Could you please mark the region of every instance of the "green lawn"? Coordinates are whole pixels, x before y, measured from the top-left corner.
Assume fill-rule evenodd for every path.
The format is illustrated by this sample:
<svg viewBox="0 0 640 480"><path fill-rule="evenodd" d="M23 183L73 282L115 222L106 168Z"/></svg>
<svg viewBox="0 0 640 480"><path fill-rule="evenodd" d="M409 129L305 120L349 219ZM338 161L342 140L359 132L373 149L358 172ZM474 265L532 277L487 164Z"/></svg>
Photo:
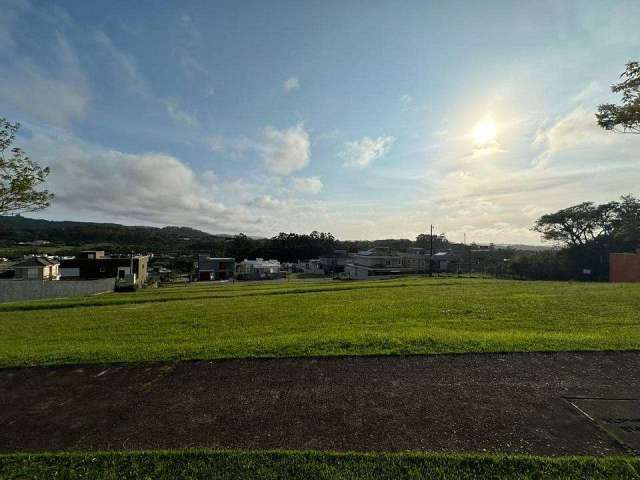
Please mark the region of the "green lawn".
<svg viewBox="0 0 640 480"><path fill-rule="evenodd" d="M27 455L0 455L0 478L4 480L86 479L99 480L156 479L161 480L232 479L255 480L285 479L289 480L302 479L350 480L363 479L390 480L419 479L439 480L490 479L561 479L565 480L640 479L640 459L628 457L553 457L434 454L346 454L303 452L240 452L186 451L180 452L49 454Z"/></svg>
<svg viewBox="0 0 640 480"><path fill-rule="evenodd" d="M27 302L0 305L0 367L51 364L124 362L245 357L328 355L423 354L453 352L482 352L640 349L640 284L612 284L510 281L502 280L442 278L436 279L405 278L396 280L359 282L301 281L274 283L203 284L70 299Z"/></svg>

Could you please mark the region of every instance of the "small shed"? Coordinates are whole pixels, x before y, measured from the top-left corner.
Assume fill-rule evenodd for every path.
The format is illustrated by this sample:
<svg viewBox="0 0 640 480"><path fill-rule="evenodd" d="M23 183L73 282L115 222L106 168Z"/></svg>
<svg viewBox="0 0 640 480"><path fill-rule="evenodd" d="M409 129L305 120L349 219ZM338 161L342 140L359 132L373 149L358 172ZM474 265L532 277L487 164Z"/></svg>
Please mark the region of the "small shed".
<svg viewBox="0 0 640 480"><path fill-rule="evenodd" d="M640 249L635 253L611 253L609 256L609 278L610 282L640 282Z"/></svg>

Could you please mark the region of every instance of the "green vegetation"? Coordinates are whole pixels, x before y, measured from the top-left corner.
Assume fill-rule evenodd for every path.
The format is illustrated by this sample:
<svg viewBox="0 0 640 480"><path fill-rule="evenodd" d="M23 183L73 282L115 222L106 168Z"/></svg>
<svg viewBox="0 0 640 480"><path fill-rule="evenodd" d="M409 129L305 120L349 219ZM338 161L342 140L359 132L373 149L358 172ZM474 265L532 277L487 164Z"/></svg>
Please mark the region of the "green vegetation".
<svg viewBox="0 0 640 480"><path fill-rule="evenodd" d="M33 454L0 455L0 479L48 479L52 478L77 479L136 479L145 478L178 480L183 479L261 479L391 479L395 480L408 479L567 479L640 479L640 459L627 457L549 457L412 453L392 454L345 454L310 452L255 452L186 451L180 452Z"/></svg>
<svg viewBox="0 0 640 480"><path fill-rule="evenodd" d="M348 282L315 281L204 284L80 298L0 304L0 367L13 366L256 357L274 357L320 355L426 354L442 353L592 350L627 350L640 348L640 284L600 284L444 278L405 278L386 281Z"/></svg>

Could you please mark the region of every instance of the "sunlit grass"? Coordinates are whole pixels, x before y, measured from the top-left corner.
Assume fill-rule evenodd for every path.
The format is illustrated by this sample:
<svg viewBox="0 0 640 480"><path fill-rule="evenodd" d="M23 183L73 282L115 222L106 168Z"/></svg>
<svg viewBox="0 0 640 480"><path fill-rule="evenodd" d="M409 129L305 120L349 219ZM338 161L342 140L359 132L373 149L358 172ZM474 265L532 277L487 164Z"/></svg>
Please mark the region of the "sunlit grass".
<svg viewBox="0 0 640 480"><path fill-rule="evenodd" d="M479 279L431 279L405 278L391 281L346 282L315 281L307 282L208 284L70 299L0 305L0 366L84 363L160 361L164 360L323 355L426 354L442 353L640 349L640 285L533 282Z"/></svg>

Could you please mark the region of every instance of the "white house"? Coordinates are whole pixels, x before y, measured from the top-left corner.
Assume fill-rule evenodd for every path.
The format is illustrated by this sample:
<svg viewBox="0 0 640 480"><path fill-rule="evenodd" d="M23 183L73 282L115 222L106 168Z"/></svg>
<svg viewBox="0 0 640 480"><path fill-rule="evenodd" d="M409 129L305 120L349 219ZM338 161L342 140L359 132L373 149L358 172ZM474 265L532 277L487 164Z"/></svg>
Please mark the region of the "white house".
<svg viewBox="0 0 640 480"><path fill-rule="evenodd" d="M257 258L253 260L246 259L236 265L236 275L238 278L251 279L264 279L277 277L280 273L281 267L279 260L265 260L261 258Z"/></svg>

